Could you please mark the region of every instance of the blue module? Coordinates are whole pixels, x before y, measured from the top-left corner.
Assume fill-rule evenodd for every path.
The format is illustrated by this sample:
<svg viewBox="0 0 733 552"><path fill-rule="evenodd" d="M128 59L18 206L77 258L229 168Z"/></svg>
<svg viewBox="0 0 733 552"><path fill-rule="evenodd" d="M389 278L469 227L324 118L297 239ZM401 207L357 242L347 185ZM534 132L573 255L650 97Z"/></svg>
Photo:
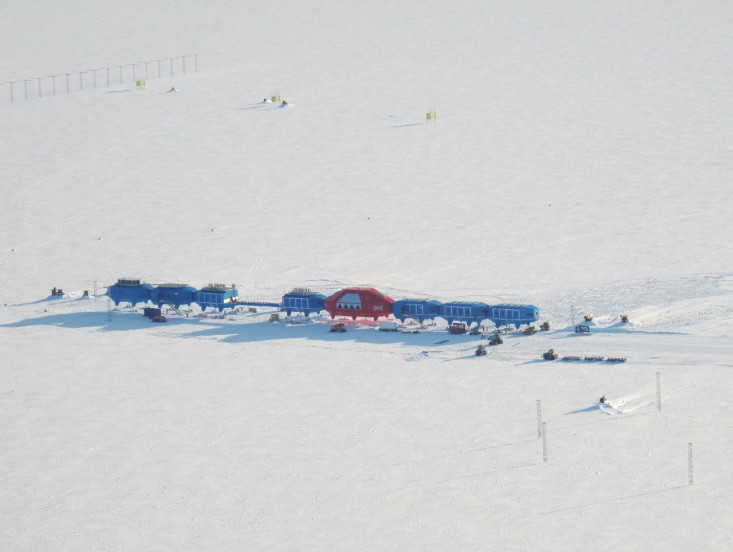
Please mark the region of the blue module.
<svg viewBox="0 0 733 552"><path fill-rule="evenodd" d="M167 283L158 285L151 290L150 300L159 307L166 304L179 308L183 305L189 305L196 301L197 290L193 287L186 284Z"/></svg>
<svg viewBox="0 0 733 552"><path fill-rule="evenodd" d="M197 291L195 301L204 312L209 307L217 309L221 312L225 308L233 308L237 306L235 303L238 297L238 291L233 285L229 287L223 284L209 284L209 285Z"/></svg>
<svg viewBox="0 0 733 552"><path fill-rule="evenodd" d="M461 321L470 324L474 322L480 323L483 320L488 318L488 304L481 302L459 302L446 303L441 305L439 311L439 316L443 318L450 324L454 321Z"/></svg>
<svg viewBox="0 0 733 552"><path fill-rule="evenodd" d="M147 303L150 299L153 286L150 284L143 283L138 279L118 279L117 283L108 287L107 294L116 306L123 302L127 302L133 307L139 303Z"/></svg>
<svg viewBox="0 0 733 552"><path fill-rule="evenodd" d="M312 313L318 313L324 310L324 303L325 295L313 291L306 288L296 288L285 294L282 299L282 310L286 311L286 316L290 316L292 312L301 312L307 317Z"/></svg>
<svg viewBox="0 0 733 552"><path fill-rule="evenodd" d="M396 300L392 305L392 315L403 323L408 317L421 323L427 319L433 319L439 315L439 311L442 304L438 301L434 300L412 299Z"/></svg>
<svg viewBox="0 0 733 552"><path fill-rule="evenodd" d="M517 328L522 325L536 322L539 318L539 309L532 305L502 304L497 305L492 305L489 309L488 317L497 327L512 324Z"/></svg>

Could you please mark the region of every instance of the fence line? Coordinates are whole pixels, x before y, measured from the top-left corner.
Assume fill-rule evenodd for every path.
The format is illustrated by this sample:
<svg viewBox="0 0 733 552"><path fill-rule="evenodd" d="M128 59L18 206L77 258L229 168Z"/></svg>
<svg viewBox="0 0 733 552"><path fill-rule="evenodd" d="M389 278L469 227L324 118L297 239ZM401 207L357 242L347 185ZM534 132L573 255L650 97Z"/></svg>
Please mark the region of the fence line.
<svg viewBox="0 0 733 552"><path fill-rule="evenodd" d="M136 83L156 78L161 78L198 72L198 59L201 54L187 54L182 56L166 57L150 61L142 61L93 69L48 75L0 83L0 88L7 88L6 97L10 103L32 99L39 99L45 96L51 96L110 86L115 84Z"/></svg>

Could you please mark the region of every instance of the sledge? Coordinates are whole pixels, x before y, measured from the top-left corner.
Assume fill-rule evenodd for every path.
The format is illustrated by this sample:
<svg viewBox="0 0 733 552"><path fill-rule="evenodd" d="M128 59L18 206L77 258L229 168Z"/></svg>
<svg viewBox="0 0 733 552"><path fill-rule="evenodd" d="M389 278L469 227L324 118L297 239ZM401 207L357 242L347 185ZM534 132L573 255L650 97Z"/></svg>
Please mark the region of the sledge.
<svg viewBox="0 0 733 552"><path fill-rule="evenodd" d="M331 327L329 331L335 333L344 333L348 330L346 330L346 325L343 323L336 323Z"/></svg>
<svg viewBox="0 0 733 552"><path fill-rule="evenodd" d="M397 332L400 328L399 323L392 321L381 321L378 327L379 331L388 332Z"/></svg>

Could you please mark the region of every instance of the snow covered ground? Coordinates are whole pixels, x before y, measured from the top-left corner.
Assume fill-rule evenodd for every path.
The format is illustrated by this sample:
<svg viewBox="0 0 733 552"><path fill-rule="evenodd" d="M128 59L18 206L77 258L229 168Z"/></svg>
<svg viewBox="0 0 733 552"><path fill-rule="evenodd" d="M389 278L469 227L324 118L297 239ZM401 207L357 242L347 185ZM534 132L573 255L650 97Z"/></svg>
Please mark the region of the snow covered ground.
<svg viewBox="0 0 733 552"><path fill-rule="evenodd" d="M481 550L585 550L590 546L627 550L733 549L733 407L729 398L733 363L733 246L731 52L733 7L723 2L460 2L429 4L414 2L244 4L230 1L174 6L133 0L114 7L86 1L65 5L10 1L0 20L0 359L0 534L6 550ZM536 304L553 329L533 336L510 334L485 357L474 357L478 337L448 335L441 324L419 334L381 333L371 324L351 325L345 334L329 334L326 319L300 325L270 323L268 309L222 319L170 316L167 324L153 324L129 308L109 312L106 299L81 297L121 277L166 281L237 283L243 298L273 301L295 285L331 292L349 285L370 284L396 298L411 296ZM9 82L21 79L199 52L199 72L148 80L143 90L127 82L9 102ZM623 356L627 363L542 361L541 354L551 348L562 356ZM576 335L572 325L588 312L595 316L590 335ZM537 400L547 427L547 463L538 433ZM260 102L274 93L294 104L291 110ZM688 442L694 445L694 485L688 485ZM663 410L657 411L656 373L660 373ZM64 298L47 298L53 285L68 292ZM614 411L596 406L600 395L610 398ZM425 125L425 112L435 109L438 121Z"/></svg>

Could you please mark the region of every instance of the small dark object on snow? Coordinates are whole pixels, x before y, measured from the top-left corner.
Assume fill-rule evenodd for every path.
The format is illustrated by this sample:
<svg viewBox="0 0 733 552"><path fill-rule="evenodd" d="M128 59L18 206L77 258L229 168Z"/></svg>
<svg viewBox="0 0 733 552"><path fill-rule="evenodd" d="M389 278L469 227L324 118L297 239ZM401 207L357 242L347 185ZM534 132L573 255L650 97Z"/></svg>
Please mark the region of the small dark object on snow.
<svg viewBox="0 0 733 552"><path fill-rule="evenodd" d="M347 331L344 323L337 323L333 325L329 331L331 332L338 333L344 333Z"/></svg>
<svg viewBox="0 0 733 552"><path fill-rule="evenodd" d="M554 353L554 349L550 349L545 353L543 353L542 358L546 360L555 360L558 358L558 354Z"/></svg>
<svg viewBox="0 0 733 552"><path fill-rule="evenodd" d="M52 287L51 294L53 296L63 296L63 291L62 289L58 289L54 287L53 289Z"/></svg>
<svg viewBox="0 0 733 552"><path fill-rule="evenodd" d="M484 356L488 354L484 345L479 345L476 350L475 353L476 356Z"/></svg>
<svg viewBox="0 0 733 552"><path fill-rule="evenodd" d="M584 319L585 321L589 321L593 320L593 314L589 313L584 315Z"/></svg>
<svg viewBox="0 0 733 552"><path fill-rule="evenodd" d="M165 316L161 315L155 315L151 317L151 321L154 322L163 323L167 322L167 318Z"/></svg>
<svg viewBox="0 0 733 552"><path fill-rule="evenodd" d="M89 297L89 291L87 290L83 290L83 297Z"/></svg>
<svg viewBox="0 0 733 552"><path fill-rule="evenodd" d="M493 333L489 339L488 344L491 345L498 345L503 344L503 341L498 333Z"/></svg>
<svg viewBox="0 0 733 552"><path fill-rule="evenodd" d="M602 396L599 401L601 404L605 404L607 401L606 397L604 396Z"/></svg>
<svg viewBox="0 0 733 552"><path fill-rule="evenodd" d="M540 330L543 331L549 331L550 329L550 325L548 321L544 322L540 325Z"/></svg>
<svg viewBox="0 0 733 552"><path fill-rule="evenodd" d="M627 323L629 322L629 318L628 315L620 315L621 322L623 323Z"/></svg>
<svg viewBox="0 0 733 552"><path fill-rule="evenodd" d="M577 356L566 356L561 359L564 361L579 361L583 360L583 357Z"/></svg>
<svg viewBox="0 0 733 552"><path fill-rule="evenodd" d="M529 325L520 332L524 335L533 335L537 333L537 330L534 325Z"/></svg>
<svg viewBox="0 0 733 552"><path fill-rule="evenodd" d="M622 357L609 357L605 360L608 362L612 362L621 363L626 362L627 359Z"/></svg>
<svg viewBox="0 0 733 552"><path fill-rule="evenodd" d="M590 327L586 325L577 325L575 328L575 332L578 333L590 333Z"/></svg>
<svg viewBox="0 0 733 552"><path fill-rule="evenodd" d="M601 356L585 356L584 359L586 361L595 362L599 361L603 361L605 357Z"/></svg>

